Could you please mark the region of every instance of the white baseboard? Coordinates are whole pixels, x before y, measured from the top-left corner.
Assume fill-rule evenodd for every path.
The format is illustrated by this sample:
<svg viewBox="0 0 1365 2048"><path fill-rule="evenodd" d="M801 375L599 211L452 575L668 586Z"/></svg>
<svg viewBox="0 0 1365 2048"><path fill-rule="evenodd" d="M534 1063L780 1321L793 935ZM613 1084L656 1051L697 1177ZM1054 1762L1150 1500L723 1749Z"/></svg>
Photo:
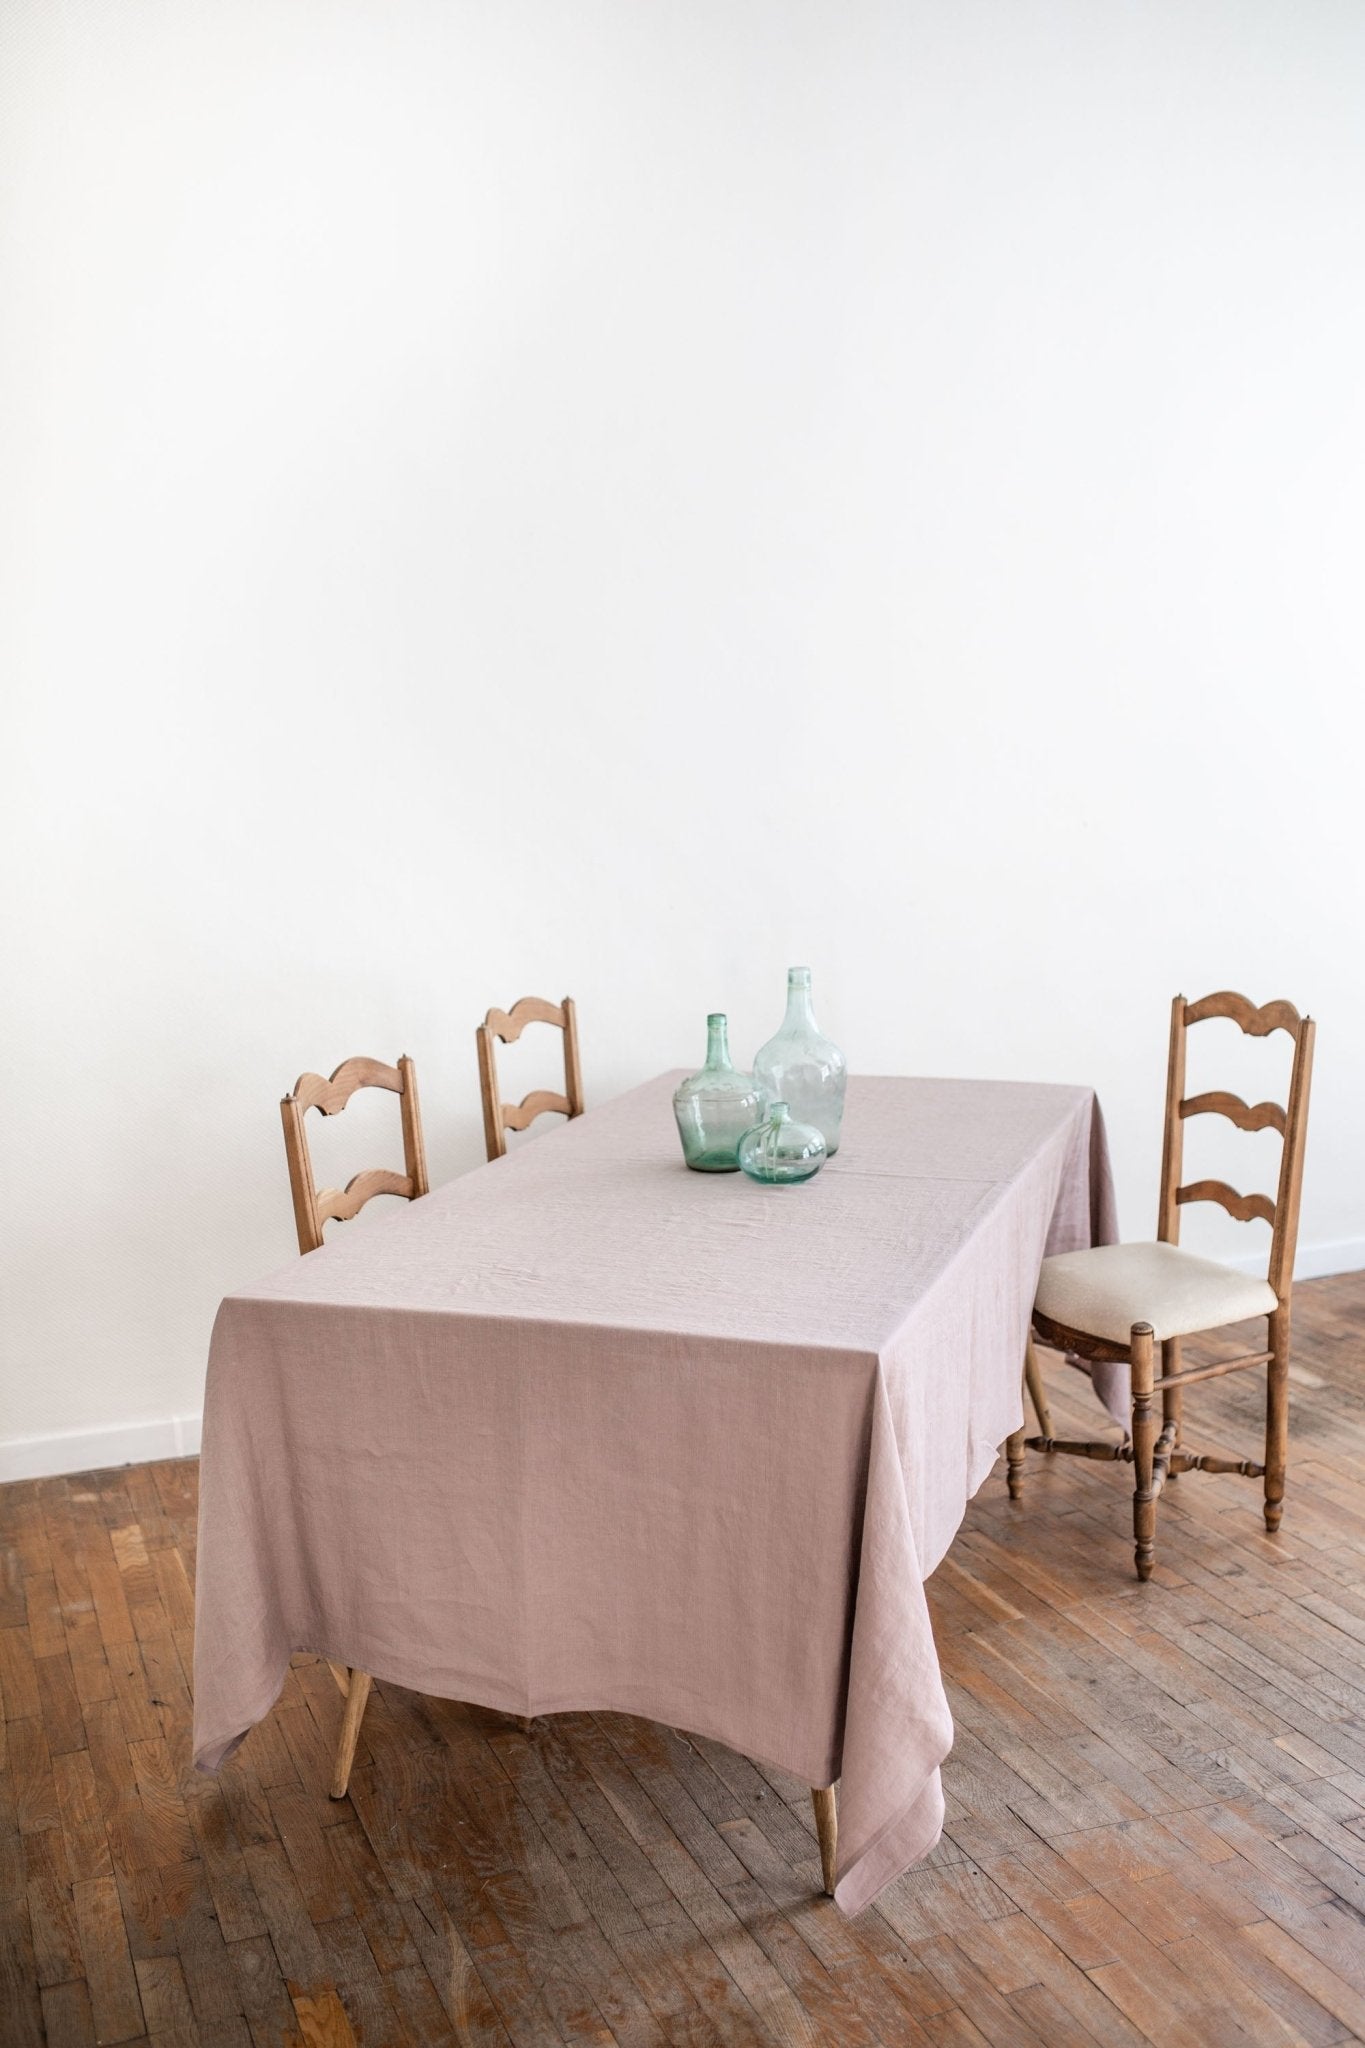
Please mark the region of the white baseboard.
<svg viewBox="0 0 1365 2048"><path fill-rule="evenodd" d="M201 1415L193 1414L95 1430L0 1442L0 1482L57 1476L195 1454L200 1448Z"/></svg>
<svg viewBox="0 0 1365 2048"><path fill-rule="evenodd" d="M0 1482L55 1476L196 1454L200 1448L201 1416L196 1414L86 1432L76 1432L0 1443ZM1295 1279L1306 1280L1365 1269L1365 1237L1298 1247ZM1264 1274L1265 1253L1224 1261L1240 1270Z"/></svg>
<svg viewBox="0 0 1365 2048"><path fill-rule="evenodd" d="M1365 1269L1365 1236L1313 1245L1300 1245L1297 1249L1295 1263L1295 1280L1300 1281L1326 1277ZM1222 1260L1223 1263L1240 1271L1263 1276L1266 1270L1267 1253L1263 1250L1260 1254Z"/></svg>

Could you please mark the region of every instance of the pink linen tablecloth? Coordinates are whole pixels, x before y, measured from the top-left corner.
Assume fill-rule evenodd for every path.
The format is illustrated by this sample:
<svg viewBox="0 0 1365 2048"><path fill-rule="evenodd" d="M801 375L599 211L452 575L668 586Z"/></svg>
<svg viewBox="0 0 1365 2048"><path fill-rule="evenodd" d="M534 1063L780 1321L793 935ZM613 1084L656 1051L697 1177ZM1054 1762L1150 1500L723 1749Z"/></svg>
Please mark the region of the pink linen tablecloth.
<svg viewBox="0 0 1365 2048"><path fill-rule="evenodd" d="M1112 1195L1099 1105L1088 1088L997 1082L853 1078L841 1150L812 1183L783 1189L686 1171L675 1140L667 1074L374 1222L356 1226L220 1308L211 1348L203 1439L195 1665L195 1762L212 1772L273 1706L293 1651L311 1651L410 1688L529 1716L585 1708L633 1713L703 1734L840 1793L838 1903L855 1913L936 1842L944 1819L939 1767L953 1739L923 1588L1021 1411L1020 1366L1042 1256L1114 1238Z"/></svg>

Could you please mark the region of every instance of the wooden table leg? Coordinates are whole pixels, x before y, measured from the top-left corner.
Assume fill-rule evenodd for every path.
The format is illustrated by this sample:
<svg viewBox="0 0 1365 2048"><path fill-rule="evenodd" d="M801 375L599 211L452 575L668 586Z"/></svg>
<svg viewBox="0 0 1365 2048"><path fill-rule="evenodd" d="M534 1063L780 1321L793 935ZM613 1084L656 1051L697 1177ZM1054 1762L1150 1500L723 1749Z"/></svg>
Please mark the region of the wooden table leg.
<svg viewBox="0 0 1365 2048"><path fill-rule="evenodd" d="M837 1837L837 1798L834 1786L823 1788L812 1788L812 1797L819 1841L824 1894L831 1897L834 1893Z"/></svg>
<svg viewBox="0 0 1365 2048"><path fill-rule="evenodd" d="M354 1667L350 1674L344 1715L336 1756L330 1796L338 1801L346 1796L362 1720L372 1683L370 1675Z"/></svg>

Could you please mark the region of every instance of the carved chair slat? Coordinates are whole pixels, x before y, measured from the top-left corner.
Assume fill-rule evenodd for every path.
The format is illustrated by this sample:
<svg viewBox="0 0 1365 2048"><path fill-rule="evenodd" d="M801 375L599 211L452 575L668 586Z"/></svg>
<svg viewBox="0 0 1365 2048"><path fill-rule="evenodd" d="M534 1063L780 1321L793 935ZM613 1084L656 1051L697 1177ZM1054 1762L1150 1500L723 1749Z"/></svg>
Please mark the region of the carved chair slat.
<svg viewBox="0 0 1365 2048"><path fill-rule="evenodd" d="M375 1195L390 1194L409 1200L413 1198L414 1192L411 1177L386 1169L368 1169L351 1178L344 1190L334 1189L319 1191L316 1198L319 1217L324 1220L350 1220Z"/></svg>
<svg viewBox="0 0 1365 2048"><path fill-rule="evenodd" d="M1190 1025L1213 1018L1226 1018L1237 1023L1246 1035L1267 1036L1277 1029L1282 1029L1297 1039L1303 1020L1293 1004L1280 999L1257 1007L1248 998L1232 991L1219 991L1185 1007L1185 1023Z"/></svg>
<svg viewBox="0 0 1365 2048"><path fill-rule="evenodd" d="M401 1094L403 1090L403 1078L397 1068L366 1057L358 1057L346 1060L327 1078L311 1073L300 1076L293 1091L302 1111L316 1106L324 1115L334 1115L342 1110L355 1092L364 1087L373 1086Z"/></svg>
<svg viewBox="0 0 1365 2048"><path fill-rule="evenodd" d="M519 1104L501 1104L502 1120L505 1128L522 1132L542 1113L570 1114L570 1106L567 1097L562 1094L546 1090L535 1090L524 1097Z"/></svg>
<svg viewBox="0 0 1365 2048"><path fill-rule="evenodd" d="M562 1029L565 1021L563 1007L537 997L524 997L516 1002L510 1011L490 1009L485 1017L485 1026L503 1043L516 1043L527 1024L534 1022L543 1022Z"/></svg>
<svg viewBox="0 0 1365 2048"><path fill-rule="evenodd" d="M1255 1132L1272 1127L1283 1136L1286 1129L1286 1111L1278 1104L1267 1101L1249 1106L1242 1097L1222 1090L1206 1092L1180 1102L1178 1112L1181 1119L1203 1114L1220 1114L1244 1131Z"/></svg>
<svg viewBox="0 0 1365 2048"><path fill-rule="evenodd" d="M1176 1203L1181 1206L1202 1202L1216 1203L1238 1221L1262 1220L1273 1226L1275 1221L1275 1205L1270 1197L1261 1193L1243 1195L1221 1180L1203 1179L1177 1188Z"/></svg>

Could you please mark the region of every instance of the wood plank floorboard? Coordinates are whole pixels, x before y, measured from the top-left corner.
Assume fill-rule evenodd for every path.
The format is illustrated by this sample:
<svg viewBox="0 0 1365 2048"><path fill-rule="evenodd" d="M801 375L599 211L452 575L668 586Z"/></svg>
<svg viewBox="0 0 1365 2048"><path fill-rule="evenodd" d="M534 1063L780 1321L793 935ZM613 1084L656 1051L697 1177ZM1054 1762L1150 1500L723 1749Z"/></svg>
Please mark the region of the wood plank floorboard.
<svg viewBox="0 0 1365 2048"><path fill-rule="evenodd" d="M1325 2048L1365 2040L1365 1275L1346 1275L1297 1290L1289 1486L1282 1534L1264 1535L1256 1484L1230 1475L1186 1474L1162 1496L1154 1581L1132 1579L1129 1468L1031 1456L1021 1504L1010 1502L998 1467L928 1589L958 1737L944 1773L948 1826L936 1850L853 1923L823 1898L808 1787L703 1738L625 1717L583 1712L522 1726L493 1711L375 1686L347 1801L326 1797L342 1701L324 1664L296 1657L277 1707L214 1781L192 1770L190 1673L197 1466L192 1459L0 1486L0 2044L139 2043L226 2048L445 2048L1126 2048ZM1187 1396L1187 1437L1205 1451L1256 1455L1264 1384L1252 1374L1204 1383ZM1058 1435L1104 1433L1088 1386L1058 1358L1043 1358ZM1188 1347L1191 1364L1225 1354L1220 1343Z"/></svg>

